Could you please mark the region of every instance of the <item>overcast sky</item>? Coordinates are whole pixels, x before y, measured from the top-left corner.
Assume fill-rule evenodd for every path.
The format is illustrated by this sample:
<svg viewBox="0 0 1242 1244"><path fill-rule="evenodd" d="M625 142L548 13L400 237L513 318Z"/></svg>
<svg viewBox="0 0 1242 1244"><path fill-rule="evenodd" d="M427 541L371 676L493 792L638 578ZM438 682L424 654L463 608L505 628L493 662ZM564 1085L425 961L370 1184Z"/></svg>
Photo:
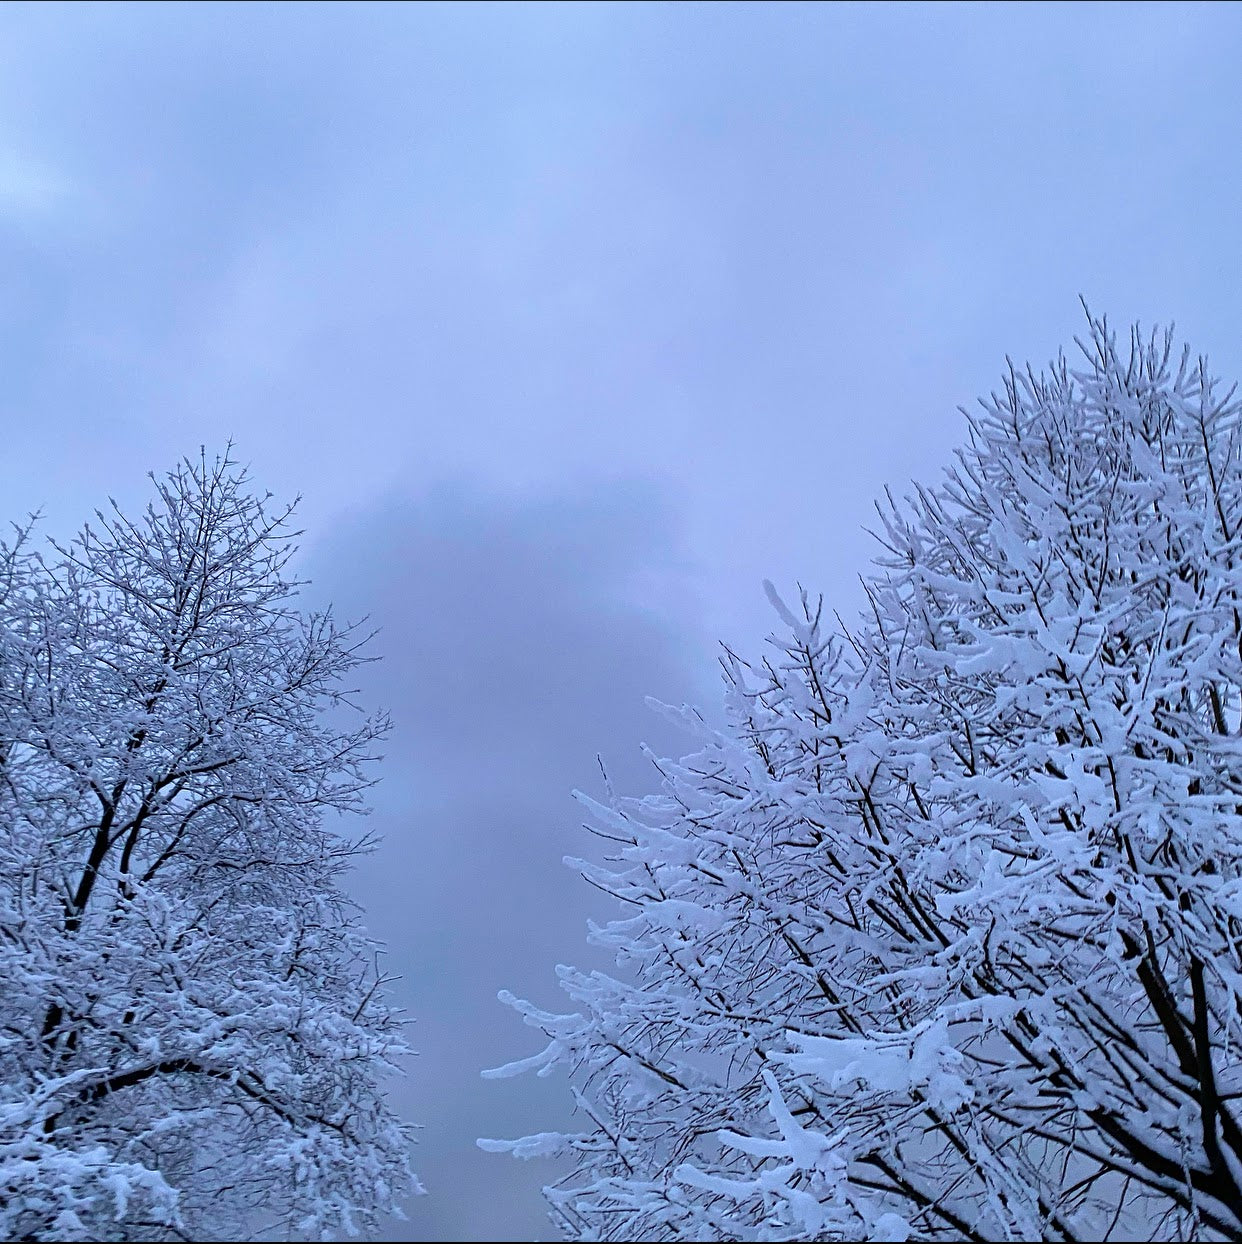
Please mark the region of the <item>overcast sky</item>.
<svg viewBox="0 0 1242 1244"><path fill-rule="evenodd" d="M145 473L232 438L262 488L302 497L303 566L315 596L382 626L363 690L397 721L374 802L385 844L353 880L374 932L386 940L420 1055L393 1099L423 1129L414 1162L430 1193L409 1207L415 1239L550 1238L537 1189L555 1170L476 1151L473 1138L554 1129L569 1118L563 1080L481 1081L479 1069L534 1051L539 1038L494 1000L504 986L555 1009L555 963L592 963L584 921L612 914L560 858L587 850L569 790L600 790L596 753L629 791L650 785L638 743L676 752L681 741L643 706L645 694L717 713L716 640L756 655L772 622L761 579L790 592L799 579L849 616L872 548L861 530L882 487L936 476L964 432L957 406L996 386L1007 354L1040 365L1084 328L1078 295L1116 323L1169 321L1228 378L1242 377L1242 184L1240 180L1242 8L1210 5L267 5L6 5L0 9L0 488L9 518L42 508L47 531L65 533L111 496L132 509L146 501Z"/></svg>

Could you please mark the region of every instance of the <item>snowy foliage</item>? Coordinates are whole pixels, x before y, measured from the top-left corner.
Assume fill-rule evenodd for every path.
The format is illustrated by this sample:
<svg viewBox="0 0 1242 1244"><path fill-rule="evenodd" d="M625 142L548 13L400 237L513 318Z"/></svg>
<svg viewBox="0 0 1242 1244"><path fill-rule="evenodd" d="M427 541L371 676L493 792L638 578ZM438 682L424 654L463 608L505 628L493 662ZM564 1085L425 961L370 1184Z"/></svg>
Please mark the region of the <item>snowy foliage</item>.
<svg viewBox="0 0 1242 1244"><path fill-rule="evenodd" d="M297 585L282 574L293 549L286 512L273 514L229 459L186 463L163 480L143 519L132 521L115 508L49 560L31 552L27 529L0 558L0 1237L51 1239L219 1238L275 1231L331 1237L360 1229L410 1186L407 1134L384 1105L377 1079L403 1049L399 1019L383 1000L375 953L337 883L351 856L368 844L344 839L324 825L325 814L362 812L366 765L386 724L376 717L340 731L326 723L325 710L347 703L340 680L362 660L357 636L325 615L302 616L291 606Z"/></svg>
<svg viewBox="0 0 1242 1244"><path fill-rule="evenodd" d="M1003 390L969 416L969 442L941 483L880 507L882 552L867 585L869 610L853 631L829 627L806 593L796 613L769 592L787 631L758 668L726 655L728 730L700 728L701 750L677 762L661 760L661 796L581 801L616 848L609 866L580 865L590 880L623 899L628 915L591 932L624 969L615 976L558 969L576 1012L557 1016L507 998L549 1040L542 1054L488 1074L565 1069L584 1122L581 1134L479 1142L487 1149L567 1155L574 1170L545 1193L567 1236L602 1239L1239 1239L1242 1229L1242 436L1238 404L1166 336L1132 337L1126 350L1094 319L1081 371L1060 358L1045 375L1010 369Z"/></svg>

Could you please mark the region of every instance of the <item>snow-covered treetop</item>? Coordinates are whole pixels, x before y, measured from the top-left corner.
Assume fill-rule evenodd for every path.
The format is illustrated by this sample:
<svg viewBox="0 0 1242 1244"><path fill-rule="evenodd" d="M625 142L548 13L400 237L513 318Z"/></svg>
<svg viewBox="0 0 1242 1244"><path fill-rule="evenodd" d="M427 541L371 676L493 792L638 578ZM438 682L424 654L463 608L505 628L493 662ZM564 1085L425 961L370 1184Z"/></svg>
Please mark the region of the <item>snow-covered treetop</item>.
<svg viewBox="0 0 1242 1244"><path fill-rule="evenodd" d="M978 1239L1235 1238L1242 1229L1242 1138L1235 1100L1242 1092L1242 754L1242 467L1239 405L1170 334L1131 332L1127 350L1094 318L1078 369L1061 357L1043 374L1010 366L1001 390L968 415L968 441L941 480L879 506L881 554L867 584L868 612L853 629L831 628L806 592L794 611L769 589L786 630L760 665L724 654L729 727L718 734L699 723L700 749L679 761L659 760L663 793L642 799L582 797L593 829L617 845L611 865L574 864L631 911L591 933L618 953L618 975L559 970L577 1010L559 1016L510 1000L549 1040L542 1054L491 1074L565 1069L584 1122L580 1133L482 1142L488 1148L571 1155L575 1169L546 1193L567 1236L606 1239Z"/></svg>
<svg viewBox="0 0 1242 1244"><path fill-rule="evenodd" d="M201 456L156 481L156 497L140 520L113 508L48 557L31 552L27 531L0 553L0 980L0 1234L64 1239L255 1235L269 1229L316 1234L360 1229L409 1187L408 1134L384 1106L377 1079L403 1050L399 1016L384 1002L375 951L338 883L351 857L371 845L330 830L325 813L361 813L384 717L340 723L364 637L326 613L303 615L293 606L298 584L285 573L293 548L288 509L273 510L231 459Z"/></svg>

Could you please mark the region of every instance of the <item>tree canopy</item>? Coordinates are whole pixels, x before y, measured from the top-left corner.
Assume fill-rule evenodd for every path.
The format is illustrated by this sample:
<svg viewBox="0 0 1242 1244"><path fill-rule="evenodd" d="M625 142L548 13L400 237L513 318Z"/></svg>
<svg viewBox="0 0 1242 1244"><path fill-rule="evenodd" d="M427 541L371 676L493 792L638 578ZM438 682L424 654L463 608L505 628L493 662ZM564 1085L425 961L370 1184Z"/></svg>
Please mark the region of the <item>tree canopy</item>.
<svg viewBox="0 0 1242 1244"><path fill-rule="evenodd" d="M385 1003L376 954L339 882L367 840L345 838L327 817L362 812L368 765L387 726L381 715L341 724L352 710L345 678L364 659L357 631L293 607L298 583L286 575L296 533L227 456L186 462L156 484L156 497L139 520L114 508L48 559L32 551L27 527L0 555L0 1237L45 1239L254 1238L269 1230L330 1236L361 1228L409 1187L408 1133L384 1105L379 1077L403 1050L400 1017Z"/></svg>
<svg viewBox="0 0 1242 1244"><path fill-rule="evenodd" d="M616 974L558 969L576 1010L559 1015L507 998L548 1040L541 1054L487 1074L565 1070L583 1122L580 1132L480 1142L487 1149L567 1155L573 1169L545 1193L566 1236L602 1239L1235 1239L1242 1233L1242 597L1242 408L1170 334L1131 332L1128 347L1093 318L1078 368L1060 356L1044 374L1009 367L1001 390L967 415L969 439L941 480L878 506L880 554L865 584L868 609L855 625L832 624L807 592L793 610L768 588L785 630L761 663L724 653L728 729L711 731L688 709L675 713L701 740L697 752L661 761L662 794L583 800L595 832L611 841L611 863L576 865L627 909L590 935L618 955Z"/></svg>

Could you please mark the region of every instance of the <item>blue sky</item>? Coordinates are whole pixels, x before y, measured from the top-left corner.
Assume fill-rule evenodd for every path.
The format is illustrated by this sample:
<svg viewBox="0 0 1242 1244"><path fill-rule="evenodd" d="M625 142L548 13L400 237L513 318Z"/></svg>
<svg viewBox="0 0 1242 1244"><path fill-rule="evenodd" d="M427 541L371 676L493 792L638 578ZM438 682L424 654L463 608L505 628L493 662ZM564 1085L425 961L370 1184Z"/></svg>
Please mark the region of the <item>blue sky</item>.
<svg viewBox="0 0 1242 1244"><path fill-rule="evenodd" d="M570 788L598 789L597 751L631 790L649 782L637 743L676 750L679 741L642 707L645 694L716 710L715 641L755 654L773 621L760 582L805 583L849 616L872 547L861 529L881 488L938 474L964 430L957 407L996 385L1006 355L1040 364L1084 328L1078 295L1116 323L1168 321L1226 377L1242 376L1242 187L1235 155L1242 126L1242 8L1210 5L288 4L6 5L0 12L0 488L12 519L38 507L61 534L111 496L132 508L146 500L145 473L232 438L260 484L283 497L303 493L304 568L346 615L370 612L382 629L365 691L397 720L375 803L385 845L354 882L390 952L422 1055L394 1097L424 1127L415 1161L431 1193L410 1209L418 1238L546 1238L537 1188L551 1170L474 1151L473 1138L553 1128L567 1116L562 1084L480 1081L478 1069L529 1051L535 1038L493 999L502 986L555 1006L554 963L589 961L583 922L609 914L559 859L584 850Z"/></svg>

